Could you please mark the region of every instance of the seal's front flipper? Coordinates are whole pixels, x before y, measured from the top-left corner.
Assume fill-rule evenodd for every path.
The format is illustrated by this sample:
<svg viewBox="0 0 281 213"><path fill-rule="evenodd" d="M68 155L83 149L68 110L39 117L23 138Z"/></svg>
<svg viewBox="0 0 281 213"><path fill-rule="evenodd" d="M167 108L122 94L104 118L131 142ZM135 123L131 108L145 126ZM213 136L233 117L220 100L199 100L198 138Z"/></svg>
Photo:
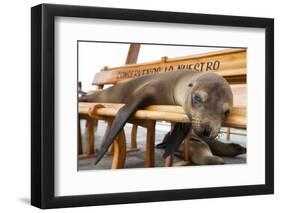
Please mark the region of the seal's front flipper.
<svg viewBox="0 0 281 213"><path fill-rule="evenodd" d="M165 148L165 153L163 154L163 158L165 158L168 156L173 154L177 149L183 141L187 136L191 130L192 126L192 124L190 123L176 123L171 131L169 135L166 135L167 137L163 139L165 140L167 144Z"/></svg>
<svg viewBox="0 0 281 213"><path fill-rule="evenodd" d="M150 92L141 92L138 94L134 94L133 97L128 99L128 103L119 110L117 114L107 135L105 135L102 145L99 152L98 152L95 163L96 164L99 162L106 152L109 147L113 142L113 141L125 125L130 116L131 116L139 109L146 106L151 104L153 101L153 97L152 97Z"/></svg>
<svg viewBox="0 0 281 213"><path fill-rule="evenodd" d="M197 165L213 165L224 164L224 160L221 158L217 156L212 153L210 148L206 142L202 140L193 140L193 139L189 141L189 150L190 158L191 162Z"/></svg>
<svg viewBox="0 0 281 213"><path fill-rule="evenodd" d="M215 155L227 157L234 157L240 154L245 154L247 149L239 144L231 143L224 143L219 141L215 139L212 140L208 140L207 142L213 154Z"/></svg>

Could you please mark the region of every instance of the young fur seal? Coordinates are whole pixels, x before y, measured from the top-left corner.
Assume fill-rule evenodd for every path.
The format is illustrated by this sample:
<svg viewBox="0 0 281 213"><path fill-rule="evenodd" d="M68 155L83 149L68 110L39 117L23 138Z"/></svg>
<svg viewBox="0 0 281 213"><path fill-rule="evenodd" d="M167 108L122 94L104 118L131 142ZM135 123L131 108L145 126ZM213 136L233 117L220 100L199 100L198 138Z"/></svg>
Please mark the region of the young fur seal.
<svg viewBox="0 0 281 213"><path fill-rule="evenodd" d="M232 143L224 143L216 139L206 139L204 140L200 138L196 137L196 135L192 135L191 139L188 140L189 152L189 156L190 160L193 164L200 165L211 165L224 164L224 160L220 157L234 157L238 155L246 153L246 148L238 144ZM169 145L169 141L166 140L167 136L172 132L168 132L161 143L155 146L160 149L167 149ZM184 154L183 155L184 149L181 143L174 151L175 155L179 157L179 158L183 158Z"/></svg>
<svg viewBox="0 0 281 213"><path fill-rule="evenodd" d="M152 104L165 105L178 105L182 106L186 114L192 122L192 128L195 133L200 137L207 138L215 138L218 134L222 123L228 115L233 105L233 96L229 85L225 79L219 75L214 73L201 73L193 71L174 71L172 72L162 73L140 77L115 85L106 89L89 94L79 98L79 102L95 102L126 103L118 112L107 135L105 135L101 148L97 156L95 164L99 162L115 138L122 129L131 115L132 115L139 109ZM173 134L169 140L171 143L182 142L191 127L191 125L177 125L174 131L183 131L183 134ZM176 149L176 144L167 151L169 153Z"/></svg>

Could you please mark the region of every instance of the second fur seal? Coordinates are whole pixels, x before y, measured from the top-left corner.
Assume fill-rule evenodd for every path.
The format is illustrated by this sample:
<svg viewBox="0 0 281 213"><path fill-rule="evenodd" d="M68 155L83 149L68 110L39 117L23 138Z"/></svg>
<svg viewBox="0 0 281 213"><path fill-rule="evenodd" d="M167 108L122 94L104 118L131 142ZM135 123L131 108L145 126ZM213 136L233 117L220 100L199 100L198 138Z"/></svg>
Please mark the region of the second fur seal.
<svg viewBox="0 0 281 213"><path fill-rule="evenodd" d="M227 81L219 75L214 73L201 73L193 71L176 71L144 76L121 83L100 91L96 91L79 98L80 102L126 103L119 111L116 116L108 133L105 137L95 163L99 162L115 138L122 129L130 117L139 109L152 104L165 105L180 105L192 122L193 131L200 137L206 138L214 138L218 135L221 125L231 111L233 104L233 97L231 89ZM173 140L180 142L185 138L186 134L181 134L175 138ZM183 131L187 131L191 125L187 126Z"/></svg>

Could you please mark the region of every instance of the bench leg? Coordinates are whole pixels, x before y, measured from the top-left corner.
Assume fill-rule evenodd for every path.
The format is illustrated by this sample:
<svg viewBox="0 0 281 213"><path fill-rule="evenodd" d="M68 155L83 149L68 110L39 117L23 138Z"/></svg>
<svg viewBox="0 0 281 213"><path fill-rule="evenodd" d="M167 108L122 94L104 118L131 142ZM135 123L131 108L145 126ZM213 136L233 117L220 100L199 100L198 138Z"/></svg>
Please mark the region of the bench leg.
<svg viewBox="0 0 281 213"><path fill-rule="evenodd" d="M110 147L109 146L107 153L106 151L106 155L113 155L114 153L114 144L111 144ZM107 125L106 130L104 135L107 135L109 133L112 123L112 121L111 120L107 122Z"/></svg>
<svg viewBox="0 0 281 213"><path fill-rule="evenodd" d="M189 148L189 144L188 142L190 141L192 133L192 129L190 129L185 139L184 140L184 145L183 143L184 148L183 151L184 149L183 158L184 156L184 161L189 161L190 159Z"/></svg>
<svg viewBox="0 0 281 213"><path fill-rule="evenodd" d="M148 167L154 167L155 161L155 124L156 124L153 120L147 129L146 146L146 157L145 166Z"/></svg>
<svg viewBox="0 0 281 213"><path fill-rule="evenodd" d="M190 139L192 134L192 129L190 124L190 126L184 125L185 126L179 125L175 125L174 128L171 133L170 138L167 139L172 141L169 142L173 142L174 139L178 140L183 143L183 158L184 158L183 162L178 162L174 165L188 165L190 156L189 153L189 143L188 143ZM173 166L173 152L171 152L165 159L165 167L169 167ZM177 130L184 131L183 133L186 134L178 137L180 138L175 137L176 132ZM177 146L181 144L176 144ZM181 137L183 136L184 138Z"/></svg>
<svg viewBox="0 0 281 213"><path fill-rule="evenodd" d="M112 165L112 169L117 169L124 168L125 164L126 156L126 140L124 130L122 130L116 138L113 143L114 151Z"/></svg>
<svg viewBox="0 0 281 213"><path fill-rule="evenodd" d="M137 149L137 140L136 142L137 134L137 130L138 126L135 124L134 123L132 128L131 135L131 149Z"/></svg>
<svg viewBox="0 0 281 213"><path fill-rule="evenodd" d="M127 152L134 152L139 151L139 148L137 146L137 130L138 126L137 124L133 124L133 126L131 132L131 145L127 150ZM106 154L109 155L113 155L114 151L114 148L113 143L108 150ZM108 124L106 132L107 130L108 132L111 126L111 124Z"/></svg>
<svg viewBox="0 0 281 213"><path fill-rule="evenodd" d="M185 140L184 143L184 154L183 152L184 161L189 161L189 156L190 158L189 153L189 147L188 140Z"/></svg>
<svg viewBox="0 0 281 213"><path fill-rule="evenodd" d="M95 153L94 142L95 137L94 136L94 131L96 124L97 121L93 119L88 119L87 122L87 155L93 155Z"/></svg>
<svg viewBox="0 0 281 213"><path fill-rule="evenodd" d="M226 130L226 140L229 141L230 141L230 132L231 134L229 126Z"/></svg>

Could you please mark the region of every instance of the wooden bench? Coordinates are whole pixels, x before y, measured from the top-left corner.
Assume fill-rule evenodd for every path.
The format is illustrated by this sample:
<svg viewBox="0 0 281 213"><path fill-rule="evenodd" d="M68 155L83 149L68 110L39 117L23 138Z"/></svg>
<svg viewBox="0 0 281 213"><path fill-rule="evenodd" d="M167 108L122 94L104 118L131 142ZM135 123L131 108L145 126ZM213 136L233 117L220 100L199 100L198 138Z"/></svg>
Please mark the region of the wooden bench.
<svg viewBox="0 0 281 213"><path fill-rule="evenodd" d="M226 50L211 52L207 53L175 58L162 57L161 60L146 63L134 64L111 68L105 67L94 76L93 85L97 86L97 89L102 89L106 85L112 85L145 75L152 75L156 73L176 71L177 70L196 70L199 72L215 72L223 76L233 88L234 98L234 103L240 103L241 96L236 91L237 85L246 89L246 49L226 49ZM156 121L185 122L189 120L180 106L154 105L137 111L128 122L133 124L131 139L133 143L133 148L137 147L136 141L137 125L147 128L146 151L146 167L154 167L154 147L155 127ZM106 120L109 126L120 108L124 104L102 103L79 103L79 118L87 120L88 142L88 155L93 156L94 152L94 129L98 120ZM126 143L124 131L123 129L116 139L113 144L113 159L112 168L121 168L124 166L126 154ZM228 127L246 129L246 107L240 105L234 107L229 117L223 126ZM80 155L80 159L84 157Z"/></svg>

